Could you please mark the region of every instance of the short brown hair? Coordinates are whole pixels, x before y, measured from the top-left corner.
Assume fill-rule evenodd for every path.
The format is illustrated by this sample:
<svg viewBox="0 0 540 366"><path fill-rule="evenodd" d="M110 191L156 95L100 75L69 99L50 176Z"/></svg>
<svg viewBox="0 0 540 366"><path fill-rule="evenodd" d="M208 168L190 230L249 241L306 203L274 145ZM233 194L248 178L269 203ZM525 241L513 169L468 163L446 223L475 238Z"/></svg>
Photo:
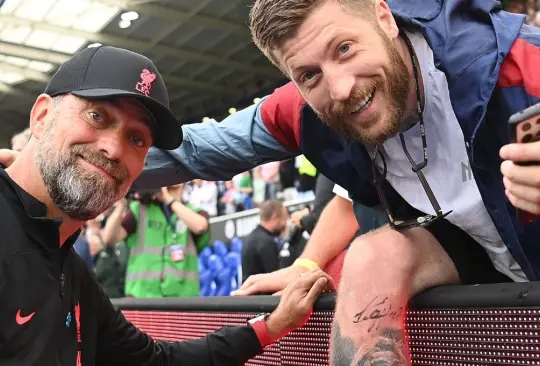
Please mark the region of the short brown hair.
<svg viewBox="0 0 540 366"><path fill-rule="evenodd" d="M319 6L328 1L337 1L335 0L256 0L250 12L250 27L253 40L256 45L271 62L283 71L284 71L273 53L281 44L294 36L305 19ZM374 19L375 13L374 0L337 0L343 7L346 11L363 16L368 19Z"/></svg>
<svg viewBox="0 0 540 366"><path fill-rule="evenodd" d="M261 204L260 209L260 220L263 222L267 221L271 219L276 215L276 216L281 217L283 210L284 207L282 202L278 200L271 200L265 202Z"/></svg>

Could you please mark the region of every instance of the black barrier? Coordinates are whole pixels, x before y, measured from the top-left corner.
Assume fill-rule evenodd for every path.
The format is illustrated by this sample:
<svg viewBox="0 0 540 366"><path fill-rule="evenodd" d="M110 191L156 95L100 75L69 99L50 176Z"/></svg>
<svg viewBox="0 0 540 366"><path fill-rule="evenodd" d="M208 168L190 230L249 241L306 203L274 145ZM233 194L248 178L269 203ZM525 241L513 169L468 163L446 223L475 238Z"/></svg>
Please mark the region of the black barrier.
<svg viewBox="0 0 540 366"><path fill-rule="evenodd" d="M412 300L406 319L406 326L414 365L540 365L540 282L466 286L445 286L426 291ZM200 337L225 325L245 325L247 319L260 312L270 312L278 305L279 298L272 296L242 297L137 299L118 299L113 301L114 305L123 312L128 319L155 339L170 340L186 340ZM245 365L328 365L328 348L335 298L335 294L325 294L317 301L313 315L305 326L290 334Z"/></svg>

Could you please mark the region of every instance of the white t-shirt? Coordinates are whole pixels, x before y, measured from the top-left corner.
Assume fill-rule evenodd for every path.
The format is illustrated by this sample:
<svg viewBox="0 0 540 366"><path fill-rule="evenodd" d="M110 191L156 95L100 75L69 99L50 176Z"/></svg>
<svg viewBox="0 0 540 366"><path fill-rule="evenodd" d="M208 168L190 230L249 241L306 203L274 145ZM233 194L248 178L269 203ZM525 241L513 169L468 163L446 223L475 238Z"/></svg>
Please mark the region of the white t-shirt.
<svg viewBox="0 0 540 366"><path fill-rule="evenodd" d="M217 185L213 182L203 182L201 187L194 186L191 192L189 199L189 203L193 206L202 209L206 211L211 218L217 215L217 200L218 194Z"/></svg>
<svg viewBox="0 0 540 366"><path fill-rule="evenodd" d="M466 232L481 245L485 248L496 269L516 281L528 281L519 265L508 251L486 209L471 170L465 145L464 137L451 104L446 76L435 67L432 52L421 33L407 33L412 43L418 57L423 78L425 98L424 119L428 152L428 164L422 171L428 182L444 213L453 211L446 219ZM423 212L434 214L433 208L416 174L412 171L410 163L402 148L399 136L395 136L383 144L382 149L387 165L387 179L393 187L410 205ZM408 151L416 163L423 161L423 150L419 124L403 133ZM334 187L334 193L348 198L348 194L342 187ZM381 168L380 157L376 161Z"/></svg>

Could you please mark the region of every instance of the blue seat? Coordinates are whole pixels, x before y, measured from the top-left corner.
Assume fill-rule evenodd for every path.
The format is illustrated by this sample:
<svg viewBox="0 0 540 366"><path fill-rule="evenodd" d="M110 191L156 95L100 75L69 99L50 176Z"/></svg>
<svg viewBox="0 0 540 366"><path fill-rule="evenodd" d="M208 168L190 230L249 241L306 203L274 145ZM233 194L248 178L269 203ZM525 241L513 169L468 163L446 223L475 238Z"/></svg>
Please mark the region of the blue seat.
<svg viewBox="0 0 540 366"><path fill-rule="evenodd" d="M236 237L231 240L231 251L237 253L241 254L242 252L243 243L242 239Z"/></svg>
<svg viewBox="0 0 540 366"><path fill-rule="evenodd" d="M235 291L240 287L241 283L241 257L239 253L231 252L227 254L226 262L228 267L230 271L231 283L231 291Z"/></svg>

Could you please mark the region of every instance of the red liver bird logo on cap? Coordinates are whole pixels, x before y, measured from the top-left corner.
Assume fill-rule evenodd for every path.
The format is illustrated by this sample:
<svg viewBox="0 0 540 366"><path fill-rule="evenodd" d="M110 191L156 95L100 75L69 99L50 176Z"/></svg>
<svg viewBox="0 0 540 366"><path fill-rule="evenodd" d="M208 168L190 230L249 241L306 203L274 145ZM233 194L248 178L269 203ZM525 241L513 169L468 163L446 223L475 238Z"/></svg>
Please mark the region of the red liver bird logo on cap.
<svg viewBox="0 0 540 366"><path fill-rule="evenodd" d="M147 96L149 95L151 88L152 84L155 80L157 78L156 74L155 74L150 71L146 69L143 69L141 75L140 75L142 80L136 84L136 90L137 90Z"/></svg>

